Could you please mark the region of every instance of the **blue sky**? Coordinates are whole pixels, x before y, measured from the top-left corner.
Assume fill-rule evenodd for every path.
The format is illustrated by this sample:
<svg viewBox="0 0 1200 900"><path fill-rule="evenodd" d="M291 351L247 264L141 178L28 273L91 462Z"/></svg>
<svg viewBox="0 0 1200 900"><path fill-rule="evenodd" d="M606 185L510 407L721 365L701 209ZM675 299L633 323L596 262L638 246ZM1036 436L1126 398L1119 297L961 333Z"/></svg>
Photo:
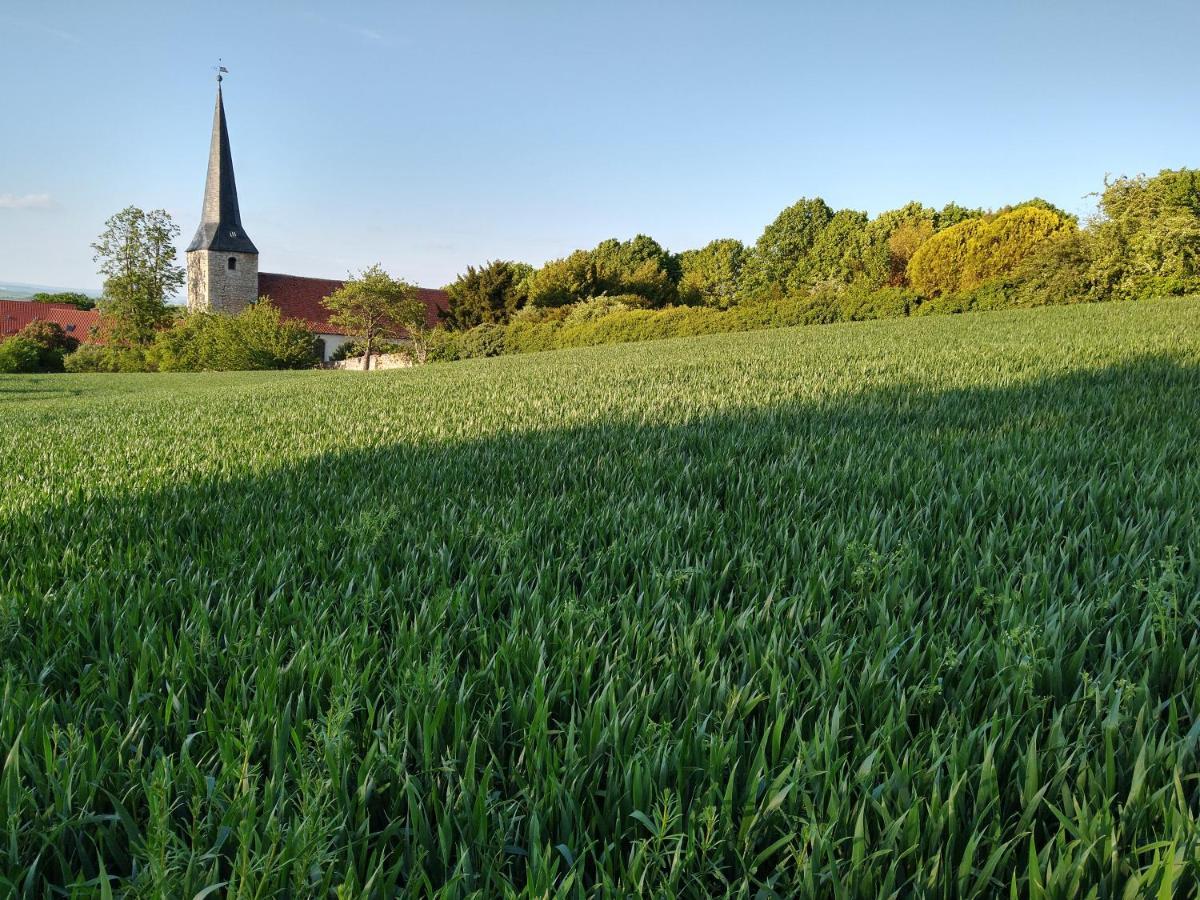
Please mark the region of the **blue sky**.
<svg viewBox="0 0 1200 900"><path fill-rule="evenodd" d="M166 208L181 226L180 252L198 223L214 94L211 66L221 57L230 70L225 95L245 227L260 249L262 270L336 278L378 261L398 276L427 285L444 284L469 264L500 257L539 263L605 238L647 233L676 251L728 236L752 242L779 210L804 195L875 213L914 199L993 207L1039 195L1075 212L1088 212L1105 175L1200 165L1196 50L1200 4L1170 0L1131 2L654 3L161 3L6 3L0 6L6 85L0 105L0 280L98 288L89 246L108 215L129 204Z"/></svg>

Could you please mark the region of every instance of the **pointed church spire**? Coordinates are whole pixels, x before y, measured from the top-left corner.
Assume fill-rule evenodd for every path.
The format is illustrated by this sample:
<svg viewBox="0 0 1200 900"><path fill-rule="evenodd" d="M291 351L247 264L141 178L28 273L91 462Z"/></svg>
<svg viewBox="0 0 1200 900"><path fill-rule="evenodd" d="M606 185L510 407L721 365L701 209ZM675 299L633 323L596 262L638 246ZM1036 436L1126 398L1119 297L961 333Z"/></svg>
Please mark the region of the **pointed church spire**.
<svg viewBox="0 0 1200 900"><path fill-rule="evenodd" d="M217 94L201 223L187 251L208 250L226 252L258 253L256 247L245 233L241 223L234 172L221 88L221 69L218 74Z"/></svg>

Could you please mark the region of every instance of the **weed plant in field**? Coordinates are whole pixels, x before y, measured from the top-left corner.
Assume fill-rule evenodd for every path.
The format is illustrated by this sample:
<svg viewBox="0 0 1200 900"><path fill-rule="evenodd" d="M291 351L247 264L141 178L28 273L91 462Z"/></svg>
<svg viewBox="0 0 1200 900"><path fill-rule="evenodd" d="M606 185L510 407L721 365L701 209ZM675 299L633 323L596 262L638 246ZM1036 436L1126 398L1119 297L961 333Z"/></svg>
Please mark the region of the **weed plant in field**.
<svg viewBox="0 0 1200 900"><path fill-rule="evenodd" d="M33 896L604 896L1055 897L1188 896L1200 877L1200 542L1200 302L1075 308L766 332L474 361L366 377L337 373L29 377L0 380L0 451L7 463L0 519L0 891Z"/></svg>

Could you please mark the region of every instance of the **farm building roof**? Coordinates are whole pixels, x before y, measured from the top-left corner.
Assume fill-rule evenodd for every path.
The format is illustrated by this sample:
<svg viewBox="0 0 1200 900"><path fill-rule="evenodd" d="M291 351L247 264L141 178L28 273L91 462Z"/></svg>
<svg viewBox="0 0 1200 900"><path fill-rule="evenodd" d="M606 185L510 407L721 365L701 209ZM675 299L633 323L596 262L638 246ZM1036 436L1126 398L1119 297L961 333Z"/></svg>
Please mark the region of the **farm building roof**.
<svg viewBox="0 0 1200 900"><path fill-rule="evenodd" d="M322 300L343 286L344 281L271 273L259 272L258 290L259 296L269 298L280 310L285 317L305 321L312 332L326 334L348 334L345 329L333 325L328 321L329 313L322 304ZM441 315L448 307L448 297L445 291L418 287L418 297L426 306L426 322L431 327L437 324Z"/></svg>
<svg viewBox="0 0 1200 900"><path fill-rule="evenodd" d="M99 314L97 310L82 310L70 304L44 303L28 300L0 300L0 338L8 337L18 332L32 322L38 320L57 323L69 334L79 340L87 339L90 329L99 325Z"/></svg>

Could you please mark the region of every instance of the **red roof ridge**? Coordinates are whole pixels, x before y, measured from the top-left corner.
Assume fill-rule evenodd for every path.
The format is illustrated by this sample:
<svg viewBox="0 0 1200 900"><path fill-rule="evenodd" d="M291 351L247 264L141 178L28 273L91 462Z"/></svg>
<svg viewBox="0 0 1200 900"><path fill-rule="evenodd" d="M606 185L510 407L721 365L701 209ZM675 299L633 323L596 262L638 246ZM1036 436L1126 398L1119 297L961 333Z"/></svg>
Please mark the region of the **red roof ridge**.
<svg viewBox="0 0 1200 900"><path fill-rule="evenodd" d="M259 276L265 276L275 278L280 278L297 279L310 281L327 282L340 284L344 284L353 276L348 276L344 278L331 278L319 276L309 276L295 275L287 273L260 271ZM446 292L444 287L433 288L417 285L412 285L415 289L423 291L430 291L440 293Z"/></svg>
<svg viewBox="0 0 1200 900"><path fill-rule="evenodd" d="M322 281L343 283L348 279L342 278L330 278L315 276L306 276L272 272L260 271L258 275L263 276L278 277L294 279L300 279L312 281Z"/></svg>
<svg viewBox="0 0 1200 900"><path fill-rule="evenodd" d="M44 307L63 309L81 309L76 304L72 303L45 301L30 297L24 298L13 298L1 298L4 302L27 303L37 304Z"/></svg>
<svg viewBox="0 0 1200 900"><path fill-rule="evenodd" d="M258 294L271 300L286 318L304 321L313 332L331 334L346 334L345 330L328 322L330 314L321 301L346 283L346 279L331 279L266 272L259 272ZM432 327L438 323L441 314L448 306L449 296L441 289L416 287L419 296L426 307L428 324Z"/></svg>

